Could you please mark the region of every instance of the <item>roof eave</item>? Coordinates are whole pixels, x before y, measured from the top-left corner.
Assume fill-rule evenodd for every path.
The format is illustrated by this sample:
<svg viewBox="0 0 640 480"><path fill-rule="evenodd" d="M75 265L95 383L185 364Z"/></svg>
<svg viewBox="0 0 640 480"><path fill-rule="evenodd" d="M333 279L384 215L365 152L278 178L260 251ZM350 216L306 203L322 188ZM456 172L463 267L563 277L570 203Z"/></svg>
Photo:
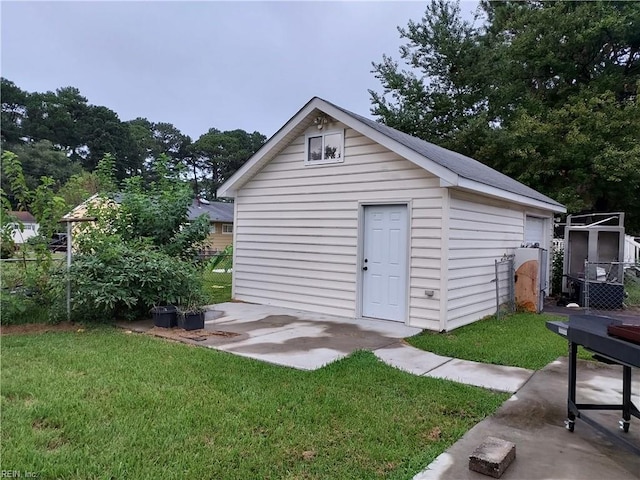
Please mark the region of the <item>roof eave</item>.
<svg viewBox="0 0 640 480"><path fill-rule="evenodd" d="M271 154L304 119L317 108L338 121L362 134L436 176L440 178L440 186L444 188L458 188L505 200L524 205L560 213L566 213L566 208L551 199L547 202L511 192L462 177L456 173L426 157L412 149L378 131L331 104L315 96L304 106L275 134L233 175L217 190L218 197L235 197L240 187L245 183L261 168L263 164L271 159Z"/></svg>
<svg viewBox="0 0 640 480"><path fill-rule="evenodd" d="M218 197L235 197L240 186L246 182L245 176L258 169L264 160L269 158L271 151L279 145L296 126L306 118L313 110L318 109L340 122L366 136L399 155L442 179L448 184L455 185L458 180L458 175L383 134L363 123L318 97L314 97L297 113L272 137L264 144L262 148L219 188L217 192Z"/></svg>
<svg viewBox="0 0 640 480"><path fill-rule="evenodd" d="M566 213L566 207L551 200L547 202L511 192L495 187L491 186L469 179L460 177L456 186L461 189L500 199L527 206L547 210L556 213Z"/></svg>
<svg viewBox="0 0 640 480"><path fill-rule="evenodd" d="M327 103L315 96L304 106L279 130L238 170L226 181L217 189L217 197L236 197L238 188L246 182L245 176L251 173L259 168L265 160L269 161L269 155L291 132L302 121L315 109L321 105Z"/></svg>

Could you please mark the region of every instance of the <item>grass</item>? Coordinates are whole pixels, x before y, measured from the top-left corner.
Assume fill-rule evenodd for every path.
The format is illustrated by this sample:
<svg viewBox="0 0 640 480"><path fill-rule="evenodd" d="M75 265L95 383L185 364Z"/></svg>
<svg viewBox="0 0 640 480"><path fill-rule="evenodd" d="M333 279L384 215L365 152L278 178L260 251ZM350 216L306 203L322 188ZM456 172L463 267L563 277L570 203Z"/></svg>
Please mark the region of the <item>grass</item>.
<svg viewBox="0 0 640 480"><path fill-rule="evenodd" d="M51 305L46 303L33 286L42 274L38 269L36 262L13 262L3 261L0 265L0 312L0 324L5 325L31 323L47 323L51 321L50 315ZM60 268L61 260L54 256L53 268Z"/></svg>
<svg viewBox="0 0 640 480"><path fill-rule="evenodd" d="M625 280L624 284L627 295L625 303L630 306L640 306L640 278L631 273L627 273L625 276Z"/></svg>
<svg viewBox="0 0 640 480"><path fill-rule="evenodd" d="M263 478L320 479L411 478L483 418L493 412L509 396L447 381L414 376L386 366L368 352L360 352L314 372L297 371L227 354L101 327L80 332L3 336L1 384L2 420L2 470L38 471L40 478L90 479L107 478L215 478L234 479Z"/></svg>
<svg viewBox="0 0 640 480"><path fill-rule="evenodd" d="M202 273L204 294L207 304L214 304L227 302L231 300L232 277L232 273L220 272L216 272L206 269Z"/></svg>
<svg viewBox="0 0 640 480"><path fill-rule="evenodd" d="M556 316L525 313L518 313L499 320L491 317L457 329L448 333L423 332L407 340L412 346L441 355L486 363L514 366L538 370L557 358L568 354L567 341L560 336L548 330L545 325L546 321L564 319ZM579 347L579 358L590 359L592 355Z"/></svg>

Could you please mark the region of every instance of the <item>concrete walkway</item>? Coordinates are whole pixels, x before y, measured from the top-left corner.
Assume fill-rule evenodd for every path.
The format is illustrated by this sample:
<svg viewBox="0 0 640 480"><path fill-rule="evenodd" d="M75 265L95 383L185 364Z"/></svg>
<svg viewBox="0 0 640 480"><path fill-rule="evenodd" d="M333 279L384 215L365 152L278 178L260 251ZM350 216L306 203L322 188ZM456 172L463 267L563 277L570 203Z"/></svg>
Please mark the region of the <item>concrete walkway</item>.
<svg viewBox="0 0 640 480"><path fill-rule="evenodd" d="M502 480L577 480L601 480L606 479L631 480L640 478L640 457L606 437L579 419L576 423L574 432L567 431L563 425L567 415L567 358L563 357L536 372L526 384L491 416L478 423L457 442L421 472L415 476L413 480L481 480L491 478L468 469L469 456L488 435L512 442L516 445L516 458L502 476ZM619 404L622 394L622 367L578 360L577 398L579 403ZM609 431L630 443L640 446L640 423L633 417L629 432L625 433L618 429L621 411L592 410L587 414ZM637 394L639 385L638 377L633 377L632 400L638 406L640 398Z"/></svg>
<svg viewBox="0 0 640 480"><path fill-rule="evenodd" d="M531 370L516 367L487 364L441 356L415 348L404 343L397 343L389 346L374 350L375 355L389 365L414 374L450 380L462 383L510 393L518 391L526 381L535 373Z"/></svg>
<svg viewBox="0 0 640 480"><path fill-rule="evenodd" d="M292 368L313 370L344 357L357 350L370 350L384 363L413 374L441 378L500 391L515 393L495 414L476 425L456 443L416 476L414 480L485 479L489 477L468 470L469 454L488 436L496 436L517 444L517 457L501 478L505 480L528 479L582 479L640 479L640 458L612 444L604 437L582 422L577 422L574 433L566 432L563 422L566 417L567 391L566 359L561 359L536 372L520 368L491 365L440 356L408 346L402 339L419 333L419 329L388 321L350 319L268 306L225 302L207 312L205 329L187 333L183 330L154 328L151 322L121 323L120 327L174 339ZM618 403L621 395L621 373L619 367L581 361L579 368L578 398L588 403ZM594 417L612 429L616 428L620 412L594 412ZM623 435L640 446L640 426L633 420L630 432ZM638 392L638 378L634 377L632 392ZM633 395L633 401L638 405L638 395Z"/></svg>
<svg viewBox="0 0 640 480"><path fill-rule="evenodd" d="M314 370L360 349L370 350L381 360L391 366L413 374L445 379L504 392L515 392L531 377L533 371L520 368L485 364L436 355L408 345L401 340L419 333L421 329L406 326L400 323L369 319L352 319L268 306L240 303L226 303L215 306L222 314L217 318L207 321L207 326L214 326L222 330L246 334L245 338L210 346L217 349L277 364L299 369Z"/></svg>
<svg viewBox="0 0 640 480"><path fill-rule="evenodd" d="M153 328L152 322L119 324L124 328L158 335L296 369L315 370L359 350L370 350L382 361L391 366L413 374L445 379L504 392L515 392L532 376L532 371L514 367L492 365L440 356L412 347L402 340L419 333L421 329L394 322L369 319L353 319L269 306L230 302L217 305L206 313L204 331L191 332Z"/></svg>

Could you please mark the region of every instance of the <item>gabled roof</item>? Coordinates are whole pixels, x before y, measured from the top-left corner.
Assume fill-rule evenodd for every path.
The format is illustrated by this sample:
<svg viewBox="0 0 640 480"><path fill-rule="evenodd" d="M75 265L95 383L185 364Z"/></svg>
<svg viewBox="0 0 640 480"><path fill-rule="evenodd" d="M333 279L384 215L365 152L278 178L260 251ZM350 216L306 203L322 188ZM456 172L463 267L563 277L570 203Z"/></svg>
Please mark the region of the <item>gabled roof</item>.
<svg viewBox="0 0 640 480"><path fill-rule="evenodd" d="M188 220L194 220L199 216L203 214L207 214L211 222L233 222L234 203L214 202L210 202L206 200L198 199L194 199L188 210ZM98 199L100 194L95 194L77 206L63 217L63 220L67 220L78 219L86 216L87 207ZM123 195L117 192L110 201L120 204Z"/></svg>
<svg viewBox="0 0 640 480"><path fill-rule="evenodd" d="M8 215L15 218L19 221L23 223L37 223L37 221L33 215L29 212L25 211L10 211L9 210Z"/></svg>
<svg viewBox="0 0 640 480"><path fill-rule="evenodd" d="M208 214L210 221L225 222L233 223L234 214L234 203L214 202L209 202L205 200L196 199L189 208L188 215L189 220L194 220L199 216L203 214Z"/></svg>
<svg viewBox="0 0 640 480"><path fill-rule="evenodd" d="M442 187L452 187L470 191L530 206L562 213L566 211L565 207L556 201L470 157L451 151L394 129L349 111L315 96L299 111L272 137L230 178L218 190L218 197L235 196L235 192L294 139L306 130L320 111L380 144L438 177Z"/></svg>

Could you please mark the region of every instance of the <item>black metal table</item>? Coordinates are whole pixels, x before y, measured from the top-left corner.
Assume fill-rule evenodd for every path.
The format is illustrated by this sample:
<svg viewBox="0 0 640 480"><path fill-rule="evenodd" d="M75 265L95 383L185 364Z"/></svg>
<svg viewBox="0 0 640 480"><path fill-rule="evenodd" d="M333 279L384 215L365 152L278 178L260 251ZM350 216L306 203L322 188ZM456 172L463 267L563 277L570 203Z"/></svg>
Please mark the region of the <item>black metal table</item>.
<svg viewBox="0 0 640 480"><path fill-rule="evenodd" d="M566 338L569 343L568 394L568 418L565 422L567 429L573 433L576 418L580 418L594 428L616 441L622 443L640 456L640 448L611 432L584 414L581 410L622 410L622 419L619 423L622 430L628 432L632 415L640 420L640 412L631 400L631 367L640 367L640 346L633 343L610 336L607 332L607 326L612 324L621 325L622 321L606 317L586 315L571 316L568 323L559 321L547 321L546 325L548 329ZM576 373L577 347L580 345L594 353L598 359L610 363L622 365L623 369L623 392L621 404L592 404L576 403Z"/></svg>

